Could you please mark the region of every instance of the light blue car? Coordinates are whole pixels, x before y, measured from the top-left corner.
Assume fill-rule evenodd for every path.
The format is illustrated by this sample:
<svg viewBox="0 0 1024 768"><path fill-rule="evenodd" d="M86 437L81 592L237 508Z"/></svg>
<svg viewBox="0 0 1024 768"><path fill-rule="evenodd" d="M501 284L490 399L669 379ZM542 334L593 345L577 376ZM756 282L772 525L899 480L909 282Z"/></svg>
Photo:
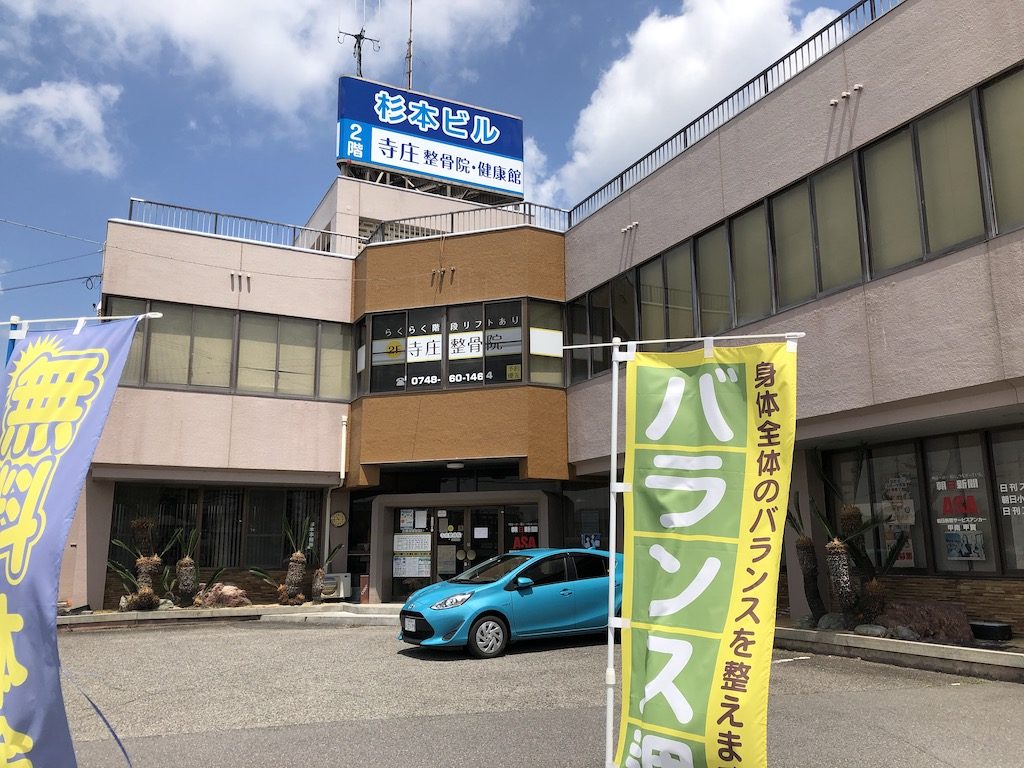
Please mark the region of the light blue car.
<svg viewBox="0 0 1024 768"><path fill-rule="evenodd" d="M451 579L428 586L412 594L401 610L399 640L427 647L466 646L471 654L485 659L503 654L509 642L524 638L584 634L605 631L608 621L608 552L590 549L529 549L511 551L488 560ZM621 554L616 554L616 614L621 608L623 562Z"/></svg>

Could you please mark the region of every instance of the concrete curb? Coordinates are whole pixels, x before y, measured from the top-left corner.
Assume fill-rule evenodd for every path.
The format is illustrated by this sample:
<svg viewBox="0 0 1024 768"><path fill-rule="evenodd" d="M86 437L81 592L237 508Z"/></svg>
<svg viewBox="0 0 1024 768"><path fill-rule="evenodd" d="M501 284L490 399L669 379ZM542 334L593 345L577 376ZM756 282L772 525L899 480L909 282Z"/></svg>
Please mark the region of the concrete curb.
<svg viewBox="0 0 1024 768"><path fill-rule="evenodd" d="M345 617L350 620L365 617L379 620L385 618L396 625L401 606L397 604L369 604L325 603L318 605L283 606L269 605L208 609L188 608L158 611L108 612L57 617L57 629L67 631L136 626L165 626L171 623L190 623L198 621L255 621L263 619L301 621L315 620L320 617ZM349 621L340 622L331 623L353 623Z"/></svg>
<svg viewBox="0 0 1024 768"><path fill-rule="evenodd" d="M392 614L379 614L339 612L332 613L285 614L279 615L266 614L260 617L260 622L271 623L284 623L291 624L300 623L326 625L359 626L393 626L397 632L399 628L399 616L397 612Z"/></svg>
<svg viewBox="0 0 1024 768"><path fill-rule="evenodd" d="M776 631L775 647L783 649L858 658L898 666L1011 682L1024 683L1024 654L985 648L975 648L862 636L851 633L778 627Z"/></svg>

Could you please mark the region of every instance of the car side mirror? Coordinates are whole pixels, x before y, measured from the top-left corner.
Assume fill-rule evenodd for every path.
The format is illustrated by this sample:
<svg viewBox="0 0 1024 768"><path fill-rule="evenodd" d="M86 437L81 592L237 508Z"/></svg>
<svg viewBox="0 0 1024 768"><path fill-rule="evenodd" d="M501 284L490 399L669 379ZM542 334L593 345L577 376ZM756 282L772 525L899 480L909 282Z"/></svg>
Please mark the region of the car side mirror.
<svg viewBox="0 0 1024 768"><path fill-rule="evenodd" d="M520 576L516 578L515 583L516 589L525 589L534 586L534 581L527 577Z"/></svg>

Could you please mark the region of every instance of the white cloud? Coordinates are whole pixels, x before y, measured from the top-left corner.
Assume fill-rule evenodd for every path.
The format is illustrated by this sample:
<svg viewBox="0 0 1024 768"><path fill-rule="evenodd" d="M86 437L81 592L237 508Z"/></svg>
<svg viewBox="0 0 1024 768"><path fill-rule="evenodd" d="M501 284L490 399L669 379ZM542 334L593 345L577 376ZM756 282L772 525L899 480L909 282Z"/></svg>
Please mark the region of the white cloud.
<svg viewBox="0 0 1024 768"><path fill-rule="evenodd" d="M105 114L121 95L121 88L108 84L92 86L77 82L44 82L36 87L13 93L0 90L0 134L9 140L14 136L20 136L70 169L92 171L108 177L115 176L119 167L119 161L107 136Z"/></svg>
<svg viewBox="0 0 1024 768"><path fill-rule="evenodd" d="M43 18L57 21L66 42L81 60L114 66L128 62L134 67L155 66L162 51L174 54L174 73L212 75L233 98L271 112L291 123L331 102L335 95L331 86L339 72L354 72L351 37L339 44L337 30L356 32L360 30L362 5L356 2L313 0L178 0L174 2L144 2L129 0L0 0L0 8L6 7L24 30ZM450 66L456 75L478 54L508 42L529 11L529 0L418 0L415 6L415 62L429 59L435 72ZM381 41L379 53L367 42L363 49L363 76L402 82L408 30L408 3L404 0L367 1L366 34Z"/></svg>
<svg viewBox="0 0 1024 768"><path fill-rule="evenodd" d="M799 18L792 0L684 0L677 14L650 13L629 38L628 50L605 71L587 106L579 114L570 144L571 159L547 178L535 183L539 201L567 205L576 203L729 93L825 25L837 12L821 7Z"/></svg>

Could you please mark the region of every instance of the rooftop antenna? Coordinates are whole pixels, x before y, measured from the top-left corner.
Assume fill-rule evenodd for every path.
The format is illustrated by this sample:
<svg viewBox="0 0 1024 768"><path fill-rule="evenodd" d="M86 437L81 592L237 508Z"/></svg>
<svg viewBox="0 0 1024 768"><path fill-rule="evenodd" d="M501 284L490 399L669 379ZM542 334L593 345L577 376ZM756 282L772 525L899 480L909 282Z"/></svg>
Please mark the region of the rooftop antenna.
<svg viewBox="0 0 1024 768"><path fill-rule="evenodd" d="M413 0L409 0L409 34L407 46L406 61L407 87L411 91L413 82L412 77L413 38Z"/></svg>
<svg viewBox="0 0 1024 768"><path fill-rule="evenodd" d="M374 52L379 52L381 47L380 40L369 37L365 33L365 21L366 17L365 0L363 0L363 21L360 29L358 33L345 32L340 29L340 24L339 22L338 42L343 44L345 37L352 37L354 41L353 55L356 60L356 77L362 77L362 51L364 42L371 42ZM378 13L379 11L379 0L378 1Z"/></svg>

